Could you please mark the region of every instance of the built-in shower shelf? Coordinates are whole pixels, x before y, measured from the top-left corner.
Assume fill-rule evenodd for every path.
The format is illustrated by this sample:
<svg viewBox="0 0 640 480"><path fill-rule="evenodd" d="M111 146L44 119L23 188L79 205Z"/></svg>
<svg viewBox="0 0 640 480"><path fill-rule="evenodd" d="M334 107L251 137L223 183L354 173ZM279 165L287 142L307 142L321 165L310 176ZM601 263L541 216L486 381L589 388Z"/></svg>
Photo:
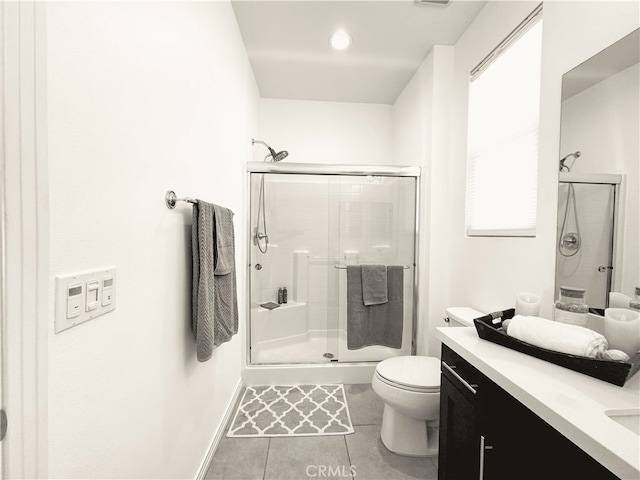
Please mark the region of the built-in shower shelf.
<svg viewBox="0 0 640 480"><path fill-rule="evenodd" d="M267 312L275 312L279 310L283 310L294 309L301 307L305 307L306 306L306 302L301 302L289 301L289 302L281 304L280 305L280 306L275 308L271 310L258 306L259 307L255 307L252 309Z"/></svg>
<svg viewBox="0 0 640 480"><path fill-rule="evenodd" d="M306 303L290 301L286 304L282 304L278 307L271 310L260 307L253 307L251 310L251 344L257 346L265 342L269 342L280 339L304 334L308 331Z"/></svg>

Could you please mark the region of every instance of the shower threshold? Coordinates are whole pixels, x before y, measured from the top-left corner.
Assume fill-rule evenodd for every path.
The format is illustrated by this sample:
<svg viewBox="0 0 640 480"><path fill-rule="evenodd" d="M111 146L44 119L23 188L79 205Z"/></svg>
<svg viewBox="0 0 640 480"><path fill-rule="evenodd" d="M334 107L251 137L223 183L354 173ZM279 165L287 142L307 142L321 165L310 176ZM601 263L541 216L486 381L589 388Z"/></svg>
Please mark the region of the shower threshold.
<svg viewBox="0 0 640 480"><path fill-rule="evenodd" d="M366 384L371 382L378 362L343 363L332 362L312 365L308 364L254 365L246 366L242 373L243 385L283 385L306 384L319 384L323 383L332 384Z"/></svg>

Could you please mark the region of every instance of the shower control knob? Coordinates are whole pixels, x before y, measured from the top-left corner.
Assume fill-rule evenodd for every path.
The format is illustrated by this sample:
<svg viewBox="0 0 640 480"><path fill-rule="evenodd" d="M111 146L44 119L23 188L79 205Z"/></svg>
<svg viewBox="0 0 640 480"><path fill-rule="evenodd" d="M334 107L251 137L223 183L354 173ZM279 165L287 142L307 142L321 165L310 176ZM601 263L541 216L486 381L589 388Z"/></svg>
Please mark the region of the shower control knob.
<svg viewBox="0 0 640 480"><path fill-rule="evenodd" d="M578 234L572 232L565 234L562 238L561 245L566 248L572 250L576 250L580 248L580 239Z"/></svg>

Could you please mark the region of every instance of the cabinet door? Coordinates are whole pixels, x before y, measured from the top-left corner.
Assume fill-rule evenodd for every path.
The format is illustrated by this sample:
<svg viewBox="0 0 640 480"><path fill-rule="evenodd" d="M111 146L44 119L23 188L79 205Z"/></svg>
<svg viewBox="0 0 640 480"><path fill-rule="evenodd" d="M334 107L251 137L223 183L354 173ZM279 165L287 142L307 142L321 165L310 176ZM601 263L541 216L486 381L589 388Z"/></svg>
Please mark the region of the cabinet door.
<svg viewBox="0 0 640 480"><path fill-rule="evenodd" d="M489 390L485 389L486 396L483 400L483 410L481 430L488 438L492 447L485 464L485 479L524 480L609 480L618 478L539 417L494 383Z"/></svg>
<svg viewBox="0 0 640 480"><path fill-rule="evenodd" d="M472 397L457 388L444 373L441 379L440 420L441 418L439 444L438 475L439 480L466 479L479 479L480 458L479 454L480 442L477 414L477 410Z"/></svg>

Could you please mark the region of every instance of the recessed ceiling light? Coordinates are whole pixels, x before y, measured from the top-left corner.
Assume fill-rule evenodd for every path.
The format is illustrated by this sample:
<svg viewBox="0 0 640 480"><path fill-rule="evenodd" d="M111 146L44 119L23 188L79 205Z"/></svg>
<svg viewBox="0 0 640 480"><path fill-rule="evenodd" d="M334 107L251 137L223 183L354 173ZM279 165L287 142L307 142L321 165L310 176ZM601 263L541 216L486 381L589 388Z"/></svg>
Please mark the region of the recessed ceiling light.
<svg viewBox="0 0 640 480"><path fill-rule="evenodd" d="M352 37L347 33L343 31L339 31L335 33L330 37L330 43L333 48L337 50L343 50L349 47L352 42Z"/></svg>

